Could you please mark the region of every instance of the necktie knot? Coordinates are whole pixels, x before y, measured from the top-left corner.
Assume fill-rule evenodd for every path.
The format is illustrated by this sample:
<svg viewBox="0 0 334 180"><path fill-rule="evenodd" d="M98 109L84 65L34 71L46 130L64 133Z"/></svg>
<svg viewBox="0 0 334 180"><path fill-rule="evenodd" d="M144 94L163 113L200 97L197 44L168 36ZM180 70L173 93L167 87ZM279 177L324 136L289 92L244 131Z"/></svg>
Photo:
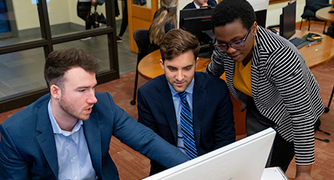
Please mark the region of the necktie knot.
<svg viewBox="0 0 334 180"><path fill-rule="evenodd" d="M186 91L182 92L179 92L178 94L180 97L182 102L183 101L186 99Z"/></svg>

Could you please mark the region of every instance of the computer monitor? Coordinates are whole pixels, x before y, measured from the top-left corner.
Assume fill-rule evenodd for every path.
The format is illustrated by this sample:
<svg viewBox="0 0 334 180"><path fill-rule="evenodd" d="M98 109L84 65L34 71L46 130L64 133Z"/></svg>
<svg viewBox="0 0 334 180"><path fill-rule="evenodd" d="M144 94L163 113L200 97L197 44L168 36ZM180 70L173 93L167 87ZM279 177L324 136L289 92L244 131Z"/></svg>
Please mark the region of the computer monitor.
<svg viewBox="0 0 334 180"><path fill-rule="evenodd" d="M255 12L256 18L256 20L257 24L263 26L261 27L266 27L266 22L267 10L260 10Z"/></svg>
<svg viewBox="0 0 334 180"><path fill-rule="evenodd" d="M211 15L214 9L214 7L209 7L205 9L185 9L180 11L180 17L179 28L187 31L191 33L196 36L199 40L201 45L208 44L212 42L215 38L215 36L212 31L211 20ZM259 10L255 12L257 23L263 27L265 27L266 21L267 10L265 9L263 10Z"/></svg>
<svg viewBox="0 0 334 180"><path fill-rule="evenodd" d="M179 165L156 174L145 179L146 180L163 180L186 179L206 179L229 180L257 180L261 179L274 139L276 132L271 128L267 129L223 147L203 155Z"/></svg>
<svg viewBox="0 0 334 180"><path fill-rule="evenodd" d="M187 31L191 33L197 37L201 45L210 44L214 39L214 35L212 31L211 22L211 15L214 9L214 7L207 7L209 8L199 9L185 9L180 11L180 15L179 28Z"/></svg>
<svg viewBox="0 0 334 180"><path fill-rule="evenodd" d="M286 6L282 8L282 13L280 16L280 27L279 34L283 37L287 39L288 39L294 35L295 34L296 24L296 1L291 1Z"/></svg>
<svg viewBox="0 0 334 180"><path fill-rule="evenodd" d="M269 4L269 0L247 0L252 6L255 12L257 20L256 20L259 26L260 24L262 27L266 27L266 19L267 11Z"/></svg>

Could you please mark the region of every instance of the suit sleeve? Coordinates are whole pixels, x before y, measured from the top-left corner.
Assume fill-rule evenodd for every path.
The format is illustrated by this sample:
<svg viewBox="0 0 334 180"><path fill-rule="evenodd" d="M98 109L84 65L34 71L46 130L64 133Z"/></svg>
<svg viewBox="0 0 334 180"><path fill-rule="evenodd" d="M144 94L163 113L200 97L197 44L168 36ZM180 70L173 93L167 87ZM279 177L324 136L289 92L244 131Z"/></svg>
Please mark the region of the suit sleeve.
<svg viewBox="0 0 334 180"><path fill-rule="evenodd" d="M234 125L235 125L233 113L233 105L230 98L230 95L225 82L223 82L223 88L222 86L220 93L220 98L219 96L220 101L219 105L216 110L214 125L215 143L215 149L222 147L231 143L235 142L235 137L236 137Z"/></svg>
<svg viewBox="0 0 334 180"><path fill-rule="evenodd" d="M1 124L0 127L0 132L1 136L0 147L0 178L1 180L12 179L30 179L28 175L29 169L29 167L26 161L24 160L16 149L15 144L13 143L9 134L6 130Z"/></svg>
<svg viewBox="0 0 334 180"><path fill-rule="evenodd" d="M144 99L144 95L142 92L140 88L139 87L138 94L137 104L138 114L138 122L142 123L143 124L151 129L155 132L157 132L157 130L154 124L154 118L151 111L148 106L148 102L147 104L145 97Z"/></svg>
<svg viewBox="0 0 334 180"><path fill-rule="evenodd" d="M177 148L164 140L150 129L142 124L137 122L134 118L127 114L124 110L119 107L113 102L112 98L109 93L108 96L110 103L110 114L113 114L113 124L114 130L113 135L119 139L119 140L135 150L141 153L150 159L157 161L160 164L168 168L169 168L182 163L188 160L188 157Z"/></svg>

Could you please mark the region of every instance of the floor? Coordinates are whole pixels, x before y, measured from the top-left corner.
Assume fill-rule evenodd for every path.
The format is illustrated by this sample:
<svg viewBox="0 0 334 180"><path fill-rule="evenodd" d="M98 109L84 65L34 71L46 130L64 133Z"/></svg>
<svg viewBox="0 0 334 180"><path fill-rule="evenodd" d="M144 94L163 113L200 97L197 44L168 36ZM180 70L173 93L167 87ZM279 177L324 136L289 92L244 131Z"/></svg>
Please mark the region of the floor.
<svg viewBox="0 0 334 180"><path fill-rule="evenodd" d="M334 136L333 138L334 130L334 111L332 108L328 113L324 113L321 117L321 124L320 129L330 133L333 135L327 135L321 131L316 132L316 138L327 139L331 142L328 143L316 140L316 149L315 151L316 161L313 166L312 173L312 177L316 180L325 180L334 179ZM148 176L149 172L149 161L147 158L123 144L117 139L113 137L110 146L110 154L115 162L119 172L120 179L125 180L134 180L141 179ZM137 119L137 107L129 104L133 96L134 80L135 72L129 72L121 75L119 79L106 83L97 86L96 89L99 92L109 92L113 97L115 102L128 113ZM321 95L324 105L327 106L329 101L330 94L334 84L333 80L334 74L334 59L322 65L311 69L321 88ZM133 53L128 50L128 42L126 39L126 35L124 35L124 39L122 43L118 43L119 49L119 61L121 62L131 58L136 57ZM0 124L7 118L22 108L17 109L0 114ZM292 161L286 174L289 178L293 178L295 173L295 165ZM311 31L322 33L323 25L318 25L316 24L311 26ZM148 81L140 77L139 78L139 86ZM240 135L236 138L239 139L245 137L245 135ZM123 65L120 62L121 69ZM304 26L303 29L308 27Z"/></svg>

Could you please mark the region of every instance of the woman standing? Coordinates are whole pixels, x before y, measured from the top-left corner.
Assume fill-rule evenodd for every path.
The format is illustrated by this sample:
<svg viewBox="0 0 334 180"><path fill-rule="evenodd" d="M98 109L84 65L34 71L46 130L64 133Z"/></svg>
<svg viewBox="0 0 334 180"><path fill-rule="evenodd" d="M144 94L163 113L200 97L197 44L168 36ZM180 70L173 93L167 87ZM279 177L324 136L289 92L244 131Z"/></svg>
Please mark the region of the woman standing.
<svg viewBox="0 0 334 180"><path fill-rule="evenodd" d="M257 25L255 13L251 5L245 0L223 0L215 9L211 17L213 30L216 37L215 50L206 72L219 77L225 71L228 87L231 93L237 100L242 101L247 109L246 118L246 127L247 135L253 134L269 127L274 128L277 132L274 142L272 152L267 165L271 167L278 166L286 171L293 157L295 156L297 166L296 171L296 180L307 179L312 179L310 175L312 165L314 162L314 124L324 110L323 104L319 95L320 87L306 64L304 59L296 47L287 40L282 37L275 34L262 27Z"/></svg>

